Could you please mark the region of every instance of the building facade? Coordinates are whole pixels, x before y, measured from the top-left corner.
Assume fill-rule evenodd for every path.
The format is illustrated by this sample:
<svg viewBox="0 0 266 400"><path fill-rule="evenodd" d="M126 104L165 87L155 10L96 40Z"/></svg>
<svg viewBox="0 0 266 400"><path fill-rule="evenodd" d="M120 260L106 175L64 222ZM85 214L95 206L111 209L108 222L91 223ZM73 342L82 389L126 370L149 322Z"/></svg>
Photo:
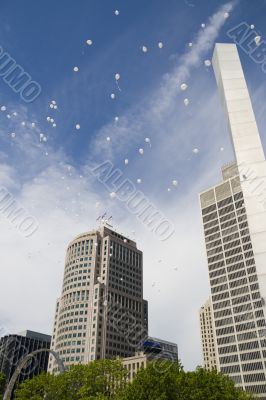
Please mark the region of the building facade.
<svg viewBox="0 0 266 400"><path fill-rule="evenodd" d="M203 367L210 371L214 369L217 370L217 354L215 332L215 327L214 322L212 304L210 297L205 304L201 308L199 312L200 323L201 335L201 339L203 359Z"/></svg>
<svg viewBox="0 0 266 400"><path fill-rule="evenodd" d="M66 367L73 364L83 363L85 364L92 360L117 357L127 357L134 356L148 331L148 303L143 300L143 267L142 252L138 250L135 242L114 231L108 227L104 226L97 230L85 233L75 238L68 246L66 256L64 278L61 297L57 300L52 341L52 349L59 353ZM49 363L49 372L57 372L57 368L51 356Z"/></svg>
<svg viewBox="0 0 266 400"><path fill-rule="evenodd" d="M143 350L146 355L151 359L155 359L157 358L161 360L163 359L171 361L177 361L178 359L178 347L176 343L171 342L164 340L148 336L146 340L144 341L143 346Z"/></svg>
<svg viewBox="0 0 266 400"><path fill-rule="evenodd" d="M51 336L27 330L27 331L16 334L3 336L0 340L0 370L6 377L8 382L9 382L19 363L26 355L31 353L36 350L49 349L51 341ZM27 367L23 369L17 380L17 385L23 381L46 371L48 364L48 352L44 351L34 356Z"/></svg>
<svg viewBox="0 0 266 400"><path fill-rule="evenodd" d="M122 363L128 371L128 380L131 381L134 379L138 371L147 367L148 363L154 361L159 361L163 362L165 361L169 361L173 362L178 360L178 348L177 344L167 341L159 339L152 337L146 337L148 338L144 341L142 351L136 352L134 356L129 357L122 359Z"/></svg>
<svg viewBox="0 0 266 400"><path fill-rule="evenodd" d="M262 399L266 399L265 367L266 357L266 336L264 308L264 300L260 288L248 218L237 165L233 164L222 169L223 182L200 194L201 207L208 264L215 331L217 354L217 369L228 376L240 387L247 391L257 395Z"/></svg>

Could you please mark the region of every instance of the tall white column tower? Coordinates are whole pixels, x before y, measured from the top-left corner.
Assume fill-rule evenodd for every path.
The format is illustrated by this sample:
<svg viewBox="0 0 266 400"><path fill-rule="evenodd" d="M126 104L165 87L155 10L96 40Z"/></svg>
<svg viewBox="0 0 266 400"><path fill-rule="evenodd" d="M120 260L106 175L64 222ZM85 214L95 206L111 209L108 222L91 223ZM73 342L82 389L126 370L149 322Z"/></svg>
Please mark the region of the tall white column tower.
<svg viewBox="0 0 266 400"><path fill-rule="evenodd" d="M243 193L247 217L250 233L261 295L264 301L264 313L266 310L265 306L266 294L266 161L248 90L238 53L237 48L235 44L216 44L213 59L213 66L220 95L225 109L239 173L241 189Z"/></svg>
<svg viewBox="0 0 266 400"><path fill-rule="evenodd" d="M249 392L256 394L261 399L266 400L266 318L265 302L266 294L266 162L247 87L236 46L232 44L216 44L213 59L213 65L217 82L223 105L225 109L235 154L236 162L222 168L223 181L200 194L200 199L210 281L216 346L217 350L217 367L219 371L230 376L238 386Z"/></svg>

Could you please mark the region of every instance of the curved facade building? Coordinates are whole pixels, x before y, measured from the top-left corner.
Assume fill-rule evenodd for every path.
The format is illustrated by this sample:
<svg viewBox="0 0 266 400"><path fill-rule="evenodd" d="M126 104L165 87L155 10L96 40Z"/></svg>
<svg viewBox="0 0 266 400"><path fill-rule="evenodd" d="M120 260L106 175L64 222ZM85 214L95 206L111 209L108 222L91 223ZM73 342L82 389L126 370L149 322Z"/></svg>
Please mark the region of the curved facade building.
<svg viewBox="0 0 266 400"><path fill-rule="evenodd" d="M86 363L92 360L105 358L122 357L128 357L134 355L141 345L143 339L147 334L147 303L143 299L143 281L142 252L137 249L135 242L106 227L97 230L85 233L78 236L69 244L66 255L64 277L61 297L57 300L51 348L58 352L66 367L73 364ZM57 367L52 358L49 359L48 372L57 372Z"/></svg>

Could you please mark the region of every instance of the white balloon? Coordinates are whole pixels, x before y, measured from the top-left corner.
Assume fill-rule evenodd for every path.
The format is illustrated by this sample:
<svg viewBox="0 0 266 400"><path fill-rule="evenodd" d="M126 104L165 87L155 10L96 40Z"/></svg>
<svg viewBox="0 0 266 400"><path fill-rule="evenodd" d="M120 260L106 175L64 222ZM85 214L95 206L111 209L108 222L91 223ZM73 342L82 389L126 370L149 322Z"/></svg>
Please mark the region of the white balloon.
<svg viewBox="0 0 266 400"><path fill-rule="evenodd" d="M124 161L125 165L128 165L129 161L130 160L126 159Z"/></svg>
<svg viewBox="0 0 266 400"><path fill-rule="evenodd" d="M74 72L78 72L79 70L80 69L76 66L73 68Z"/></svg>
<svg viewBox="0 0 266 400"><path fill-rule="evenodd" d="M146 143L150 143L150 138L146 137L145 140Z"/></svg>
<svg viewBox="0 0 266 400"><path fill-rule="evenodd" d="M106 140L109 141L110 141L110 137L107 137Z"/></svg>
<svg viewBox="0 0 266 400"><path fill-rule="evenodd" d="M137 180L138 185L139 184L143 181L139 178Z"/></svg>
<svg viewBox="0 0 266 400"><path fill-rule="evenodd" d="M110 195L111 198L115 198L116 197L116 193L115 192L111 192Z"/></svg>
<svg viewBox="0 0 266 400"><path fill-rule="evenodd" d="M221 146L220 151L224 151L224 148L222 147Z"/></svg>
<svg viewBox="0 0 266 400"><path fill-rule="evenodd" d="M120 14L119 10L115 10L114 14L117 16Z"/></svg>
<svg viewBox="0 0 266 400"><path fill-rule="evenodd" d="M164 45L163 46L163 42L158 42L158 46L161 50L162 49Z"/></svg>
<svg viewBox="0 0 266 400"><path fill-rule="evenodd" d="M13 112L13 115L16 116L17 116L17 112Z"/></svg>
<svg viewBox="0 0 266 400"><path fill-rule="evenodd" d="M200 151L199 150L198 148L194 148L193 151L194 154L196 154Z"/></svg>
<svg viewBox="0 0 266 400"><path fill-rule="evenodd" d="M12 138L15 138L16 137L16 133L14 132L12 132L11 135Z"/></svg>
<svg viewBox="0 0 266 400"><path fill-rule="evenodd" d="M184 101L185 106L188 106L189 104L189 99L185 98Z"/></svg>
<svg viewBox="0 0 266 400"><path fill-rule="evenodd" d="M26 124L23 120L21 123L22 126L25 126Z"/></svg>
<svg viewBox="0 0 266 400"><path fill-rule="evenodd" d="M90 47L93 43L94 42L90 39L89 38L86 42Z"/></svg>
<svg viewBox="0 0 266 400"><path fill-rule="evenodd" d="M146 46L142 46L142 50L145 54L146 53L148 52L148 48Z"/></svg>
<svg viewBox="0 0 266 400"><path fill-rule="evenodd" d="M39 137L41 142L42 138L43 140L44 134L43 133L40 133Z"/></svg>
<svg viewBox="0 0 266 400"><path fill-rule="evenodd" d="M33 128L37 125L33 122L32 121L31 125Z"/></svg>
<svg viewBox="0 0 266 400"><path fill-rule="evenodd" d="M186 83L182 83L180 86L181 90L184 91L188 88L188 85Z"/></svg>
<svg viewBox="0 0 266 400"><path fill-rule="evenodd" d="M48 115L47 118L46 118L49 123L51 119Z"/></svg>
<svg viewBox="0 0 266 400"><path fill-rule="evenodd" d="M12 117L10 116L12 115L8 114L5 116L9 119Z"/></svg>
<svg viewBox="0 0 266 400"><path fill-rule="evenodd" d="M56 105L56 101L54 100L53 100L50 102L54 105Z"/></svg>
<svg viewBox="0 0 266 400"><path fill-rule="evenodd" d="M211 65L211 61L208 59L207 58L204 62L204 63L206 67L210 67Z"/></svg>
<svg viewBox="0 0 266 400"><path fill-rule="evenodd" d="M6 106L1 106L1 111L6 111Z"/></svg>
<svg viewBox="0 0 266 400"><path fill-rule="evenodd" d="M139 152L142 156L144 154L144 150L141 148L140 147Z"/></svg>
<svg viewBox="0 0 266 400"><path fill-rule="evenodd" d="M56 123L53 123L52 126L55 127L56 127Z"/></svg>
<svg viewBox="0 0 266 400"><path fill-rule="evenodd" d="M194 46L193 45L193 43L191 42L187 45L190 47Z"/></svg>
<svg viewBox="0 0 266 400"><path fill-rule="evenodd" d="M111 93L110 97L112 98L110 99L115 99L115 97L116 97L114 93Z"/></svg>
<svg viewBox="0 0 266 400"><path fill-rule="evenodd" d="M53 123L54 121L54 119L52 118L50 118L50 122Z"/></svg>
<svg viewBox="0 0 266 400"><path fill-rule="evenodd" d="M254 39L255 42L257 46L259 46L261 41L261 36L256 36Z"/></svg>
<svg viewBox="0 0 266 400"><path fill-rule="evenodd" d="M59 107L56 105L54 105L54 109L57 109Z"/></svg>
<svg viewBox="0 0 266 400"><path fill-rule="evenodd" d="M119 118L117 115L115 118L116 123L117 121L118 123Z"/></svg>
<svg viewBox="0 0 266 400"><path fill-rule="evenodd" d="M80 124L76 124L76 129L79 130L80 128Z"/></svg>
<svg viewBox="0 0 266 400"><path fill-rule="evenodd" d="M252 23L250 26L251 29L254 29L255 27L254 23L253 25Z"/></svg>
<svg viewBox="0 0 266 400"><path fill-rule="evenodd" d="M54 105L52 104L50 104L50 108L53 109L54 107Z"/></svg>
<svg viewBox="0 0 266 400"><path fill-rule="evenodd" d="M178 181L177 180L173 180L172 183L173 186L177 186L178 185Z"/></svg>
<svg viewBox="0 0 266 400"><path fill-rule="evenodd" d="M121 74L117 73L115 75L115 80L119 81L118 80L120 79L120 75Z"/></svg>
<svg viewBox="0 0 266 400"><path fill-rule="evenodd" d="M169 192L172 190L169 188L166 190Z"/></svg>
<svg viewBox="0 0 266 400"><path fill-rule="evenodd" d="M202 28L205 28L206 26L205 22L204 24L203 22L201 25Z"/></svg>
<svg viewBox="0 0 266 400"><path fill-rule="evenodd" d="M230 14L227 12L224 13L224 17L225 19L229 18Z"/></svg>

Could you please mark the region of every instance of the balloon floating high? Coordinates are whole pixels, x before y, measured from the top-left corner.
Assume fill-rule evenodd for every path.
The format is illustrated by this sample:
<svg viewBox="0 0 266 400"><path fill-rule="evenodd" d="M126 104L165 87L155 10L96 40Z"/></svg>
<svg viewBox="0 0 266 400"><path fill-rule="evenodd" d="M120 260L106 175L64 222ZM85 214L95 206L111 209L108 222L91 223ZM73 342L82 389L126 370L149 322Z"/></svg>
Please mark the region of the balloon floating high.
<svg viewBox="0 0 266 400"><path fill-rule="evenodd" d="M185 91L188 87L189 86L185 83L182 83L180 87L182 91Z"/></svg>
<svg viewBox="0 0 266 400"><path fill-rule="evenodd" d="M199 153L199 149L198 148L194 148L193 151L194 155L195 154Z"/></svg>
<svg viewBox="0 0 266 400"><path fill-rule="evenodd" d="M173 180L172 183L173 186L177 186L178 185L178 181L177 180Z"/></svg>
<svg viewBox="0 0 266 400"><path fill-rule="evenodd" d="M114 93L111 93L110 97L112 97L110 98L114 100L116 96L115 95Z"/></svg>
<svg viewBox="0 0 266 400"><path fill-rule="evenodd" d="M124 161L125 165L128 165L129 161L130 160L126 159Z"/></svg>
<svg viewBox="0 0 266 400"><path fill-rule="evenodd" d="M80 124L76 124L76 129L79 130L80 128Z"/></svg>
<svg viewBox="0 0 266 400"><path fill-rule="evenodd" d="M204 63L206 67L210 67L211 65L211 61L208 59L204 61Z"/></svg>
<svg viewBox="0 0 266 400"><path fill-rule="evenodd" d="M87 45L91 46L93 43L94 42L90 39L89 39L86 41Z"/></svg>
<svg viewBox="0 0 266 400"><path fill-rule="evenodd" d="M145 54L146 53L148 52L148 48L146 46L142 46L142 50Z"/></svg>
<svg viewBox="0 0 266 400"><path fill-rule="evenodd" d="M142 155L144 154L144 151L141 147L139 150L139 154Z"/></svg>
<svg viewBox="0 0 266 400"><path fill-rule="evenodd" d="M120 14L119 10L115 10L114 14L117 16Z"/></svg>
<svg viewBox="0 0 266 400"><path fill-rule="evenodd" d="M254 39L255 42L257 46L259 46L261 42L261 36L256 36Z"/></svg>
<svg viewBox="0 0 266 400"><path fill-rule="evenodd" d="M163 42L158 42L158 46L161 50L163 47Z"/></svg>
<svg viewBox="0 0 266 400"><path fill-rule="evenodd" d="M189 99L185 98L184 101L185 106L188 106L189 104Z"/></svg>
<svg viewBox="0 0 266 400"><path fill-rule="evenodd" d="M73 69L74 72L78 72L79 70L79 69L76 65Z"/></svg>

